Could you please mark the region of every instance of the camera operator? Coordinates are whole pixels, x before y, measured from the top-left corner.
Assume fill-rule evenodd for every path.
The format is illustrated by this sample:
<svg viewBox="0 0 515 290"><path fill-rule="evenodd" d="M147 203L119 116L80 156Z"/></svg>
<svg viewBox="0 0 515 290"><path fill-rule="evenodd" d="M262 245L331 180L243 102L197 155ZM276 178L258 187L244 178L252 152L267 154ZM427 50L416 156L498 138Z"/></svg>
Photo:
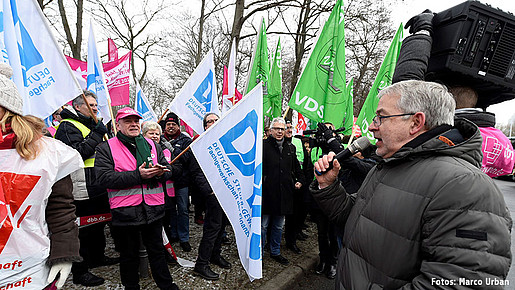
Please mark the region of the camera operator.
<svg viewBox="0 0 515 290"><path fill-rule="evenodd" d="M483 141L482 149L483 153L482 167L481 170L491 177L508 174L513 170L515 160L512 156L513 148L509 140L500 130L495 128L495 114L488 112L476 107L478 98L478 93L475 89L448 76L442 76L435 73L432 77L443 83L448 87L456 102L455 118L463 118L469 120L479 127ZM431 53L431 49L433 40L433 20L434 14L429 10L425 10L424 12L413 17L407 22L405 28L409 28L409 32L413 34L405 38L403 42L393 77L393 83L405 80L424 80ZM491 154L494 146L501 146L501 154ZM496 159L491 157L496 155Z"/></svg>

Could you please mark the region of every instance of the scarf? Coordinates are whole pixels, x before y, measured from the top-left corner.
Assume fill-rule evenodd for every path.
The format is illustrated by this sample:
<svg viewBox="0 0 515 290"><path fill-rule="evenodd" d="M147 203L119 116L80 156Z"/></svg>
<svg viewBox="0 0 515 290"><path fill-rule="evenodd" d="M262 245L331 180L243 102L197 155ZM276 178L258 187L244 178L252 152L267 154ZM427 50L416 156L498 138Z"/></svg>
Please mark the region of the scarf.
<svg viewBox="0 0 515 290"><path fill-rule="evenodd" d="M3 131L1 132L0 139L0 150L3 149L11 149L15 148L16 136L13 131L9 123L5 125L5 132Z"/></svg>
<svg viewBox="0 0 515 290"><path fill-rule="evenodd" d="M136 153L135 155L137 163L137 169L146 161L147 169L150 164L152 164L151 148L147 141L141 134L135 137L129 137L118 131L117 138L124 143L132 144L136 149Z"/></svg>

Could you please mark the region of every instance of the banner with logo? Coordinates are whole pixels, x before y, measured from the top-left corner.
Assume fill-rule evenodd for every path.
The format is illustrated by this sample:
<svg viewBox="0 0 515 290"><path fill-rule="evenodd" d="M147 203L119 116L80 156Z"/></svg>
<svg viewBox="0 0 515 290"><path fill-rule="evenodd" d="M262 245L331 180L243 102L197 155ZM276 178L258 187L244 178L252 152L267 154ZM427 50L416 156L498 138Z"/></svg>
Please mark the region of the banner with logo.
<svg viewBox="0 0 515 290"><path fill-rule="evenodd" d="M90 29L88 41L87 70L87 90L93 92L97 95L98 110L99 114L103 119L103 123L107 124L111 118L110 110L111 104L110 96L107 87L106 78L97 48L92 22L90 22Z"/></svg>
<svg viewBox="0 0 515 290"><path fill-rule="evenodd" d="M0 41L4 43L5 47L1 47L3 61L7 60L13 71L13 79L23 100L23 114L31 114L44 119L51 115L57 108L78 96L82 92L52 34L46 19L35 1L31 0L14 0L8 1L4 0L2 12L3 24L1 29L3 37Z"/></svg>
<svg viewBox="0 0 515 290"><path fill-rule="evenodd" d="M392 41L380 68L373 84L358 116L357 123L360 128L361 128L362 136L366 136L372 144L376 144L376 139L374 138L373 133L369 131L369 126L375 116L379 100L377 97L379 92L387 86L391 85L395 68L402 44L403 32L403 25L401 23Z"/></svg>
<svg viewBox="0 0 515 290"><path fill-rule="evenodd" d="M282 89L282 77L281 54L281 49L280 38L279 38L276 49L274 57L270 74L270 78L268 88L268 98L264 98L264 114L272 118L281 116L282 112L282 102L283 98Z"/></svg>
<svg viewBox="0 0 515 290"><path fill-rule="evenodd" d="M130 66L132 52L129 52L122 57L111 62L102 63L111 100L111 106L128 105L129 103L129 88ZM87 62L82 61L66 56L67 61L72 69L72 71L81 86L81 88L86 89L87 85L86 78L87 80Z"/></svg>
<svg viewBox="0 0 515 290"><path fill-rule="evenodd" d="M348 99L346 82L345 61L344 9L342 0L337 0L335 5L330 15L321 32L305 67L294 90L288 105L311 120L318 122L331 122L336 128L340 128L343 124L343 120L350 118L346 115L348 111L347 108L352 106L352 100Z"/></svg>
<svg viewBox="0 0 515 290"><path fill-rule="evenodd" d="M223 117L212 126L190 145L193 152L209 183L228 218L233 228L240 260L251 281L262 277L261 214L262 168L262 145L263 117L262 106L257 104L262 104L262 86L258 85L237 104Z"/></svg>
<svg viewBox="0 0 515 290"><path fill-rule="evenodd" d="M206 113L211 112L221 115L218 107L218 103L216 85L214 60L212 50L210 50L183 86L179 93L175 97L169 107L169 111L175 113L196 132L203 132L203 118Z"/></svg>
<svg viewBox="0 0 515 290"><path fill-rule="evenodd" d="M144 94L138 82L136 85L135 109L142 117L141 121L143 122L148 121L152 121L157 122L157 117L154 111L145 95Z"/></svg>
<svg viewBox="0 0 515 290"><path fill-rule="evenodd" d="M51 248L50 234L45 220L47 205L53 184L59 180L82 167L83 163L81 156L76 150L53 138L43 137L40 141L40 152L34 160L25 160L13 149L0 150L0 161L2 165L0 173L0 289L42 289L46 287L49 268L46 264Z"/></svg>
<svg viewBox="0 0 515 290"><path fill-rule="evenodd" d="M303 135L303 132L308 129L307 126L308 121L309 123L309 119L305 118L302 114L297 112L298 111L293 111L292 115L293 135Z"/></svg>
<svg viewBox="0 0 515 290"><path fill-rule="evenodd" d="M498 129L491 127L480 127L481 135L483 139L482 147L483 155L481 170L489 176L494 177L509 174L513 171L515 159L513 147L510 140Z"/></svg>

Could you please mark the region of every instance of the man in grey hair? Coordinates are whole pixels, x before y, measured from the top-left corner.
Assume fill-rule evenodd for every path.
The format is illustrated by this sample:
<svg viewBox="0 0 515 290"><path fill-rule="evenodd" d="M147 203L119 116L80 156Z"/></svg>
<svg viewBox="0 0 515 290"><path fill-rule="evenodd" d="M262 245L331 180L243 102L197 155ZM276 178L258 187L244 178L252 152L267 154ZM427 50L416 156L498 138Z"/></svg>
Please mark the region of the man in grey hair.
<svg viewBox="0 0 515 290"><path fill-rule="evenodd" d="M454 120L455 101L445 87L435 83L413 80L399 82L379 92L379 103L370 129L377 141L377 154L383 158L369 173L365 181L356 194L348 195L337 179L340 166L333 153L324 156L315 163L315 168L325 173L310 185L310 191L328 217L345 228L342 248L339 256L336 289L421 289L460 288L475 283L489 289L496 289L507 282L506 277L511 263L510 242L510 232L512 221L501 193L490 178L481 171L481 136L477 127L469 121L462 119ZM329 161L334 167L328 171Z"/></svg>

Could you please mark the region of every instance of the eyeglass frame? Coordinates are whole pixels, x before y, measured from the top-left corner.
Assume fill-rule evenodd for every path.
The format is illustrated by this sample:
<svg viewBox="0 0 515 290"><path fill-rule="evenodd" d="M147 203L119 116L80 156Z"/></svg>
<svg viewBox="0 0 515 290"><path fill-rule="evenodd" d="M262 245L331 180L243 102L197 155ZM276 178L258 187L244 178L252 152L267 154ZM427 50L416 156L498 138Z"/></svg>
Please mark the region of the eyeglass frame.
<svg viewBox="0 0 515 290"><path fill-rule="evenodd" d="M282 131L286 131L287 129L286 128L276 127L272 127L270 128L275 130Z"/></svg>
<svg viewBox="0 0 515 290"><path fill-rule="evenodd" d="M382 124L382 119L385 119L394 117L407 116L411 116L417 114L415 113L406 113L402 114L386 115L383 116L379 115L375 115L373 119L372 120L373 124L377 127L381 126Z"/></svg>
<svg viewBox="0 0 515 290"><path fill-rule="evenodd" d="M209 119L211 120L206 120L206 124L210 124L215 122L219 120L220 119Z"/></svg>

